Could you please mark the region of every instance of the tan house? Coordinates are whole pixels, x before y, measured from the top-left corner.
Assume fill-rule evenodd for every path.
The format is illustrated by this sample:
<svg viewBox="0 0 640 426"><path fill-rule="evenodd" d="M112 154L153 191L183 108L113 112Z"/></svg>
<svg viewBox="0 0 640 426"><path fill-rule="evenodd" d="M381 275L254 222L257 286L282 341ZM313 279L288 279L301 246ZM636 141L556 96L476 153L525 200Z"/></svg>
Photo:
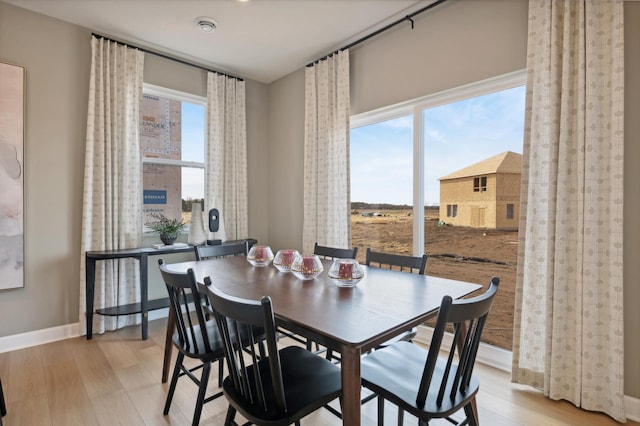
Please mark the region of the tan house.
<svg viewBox="0 0 640 426"><path fill-rule="evenodd" d="M453 225L494 229L518 229L518 211L520 192L520 182L522 162L522 154L507 151L462 169L440 178L440 209L439 213L440 221Z"/></svg>

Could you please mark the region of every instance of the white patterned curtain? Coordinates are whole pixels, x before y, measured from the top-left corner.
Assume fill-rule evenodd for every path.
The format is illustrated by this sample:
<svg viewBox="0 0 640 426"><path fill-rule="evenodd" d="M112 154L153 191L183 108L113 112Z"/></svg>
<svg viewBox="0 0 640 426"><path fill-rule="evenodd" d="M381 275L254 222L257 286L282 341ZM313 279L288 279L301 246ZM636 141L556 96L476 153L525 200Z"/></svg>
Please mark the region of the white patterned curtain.
<svg viewBox="0 0 640 426"><path fill-rule="evenodd" d="M345 50L305 69L305 128L304 151L304 206L303 229L303 252L312 253L315 241L322 245L346 248L351 246L350 237L350 189L349 166L350 100L349 75L349 51Z"/></svg>
<svg viewBox="0 0 640 426"><path fill-rule="evenodd" d="M513 353L513 381L543 389L545 395L555 400L563 399L585 409L605 412L619 421L625 421L624 400L623 263L623 130L624 75L623 50L623 1L529 0L528 72L525 135L522 176L521 210Z"/></svg>
<svg viewBox="0 0 640 426"><path fill-rule="evenodd" d="M220 213L220 222L219 231L209 237L226 241L248 238L248 200L246 122L245 81L209 72L207 83L207 128L206 132L207 146L206 160L207 165L205 209L217 208Z"/></svg>
<svg viewBox="0 0 640 426"><path fill-rule="evenodd" d="M139 110L142 92L144 54L137 50L93 36L91 42L92 56L88 108L81 243L80 316L80 330L86 330L85 278L85 251L132 248L140 246L142 233L142 185L141 156L139 138ZM139 301L139 278L137 262L133 259L96 262L95 309L131 303ZM101 333L141 320L133 316L111 317L96 315L93 322L95 332Z"/></svg>

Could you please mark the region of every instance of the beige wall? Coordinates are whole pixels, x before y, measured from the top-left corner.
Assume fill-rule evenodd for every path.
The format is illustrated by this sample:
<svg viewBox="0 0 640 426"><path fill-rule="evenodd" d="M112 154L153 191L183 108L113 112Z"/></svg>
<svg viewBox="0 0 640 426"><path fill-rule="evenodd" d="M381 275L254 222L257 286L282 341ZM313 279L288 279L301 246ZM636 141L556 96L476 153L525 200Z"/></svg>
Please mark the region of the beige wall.
<svg viewBox="0 0 640 426"><path fill-rule="evenodd" d="M74 323L78 320L79 245L88 70L90 65L89 30L38 15L0 2L0 60L25 66L27 70L27 96L25 202L25 288L0 292L0 337ZM351 51L352 113L359 113L524 68L526 46L527 0L452 0L432 12L416 18L414 31L406 25L374 38ZM249 154L250 234L276 248L301 246L304 113L304 71L299 70L268 86L247 81L247 109ZM640 178L640 144L636 143L640 128L640 86L640 43L636 43L640 35L640 3L627 2L625 6L626 50L626 107L625 186L625 310L626 394L640 398L640 367L636 361L640 348L640 310L635 308L640 302L640 261L640 222L636 219L640 206L640 194L635 187ZM176 89L188 91L202 90L202 79L180 66L170 71L167 64L155 66L149 60L145 75L157 84L175 84Z"/></svg>
<svg viewBox="0 0 640 426"><path fill-rule="evenodd" d="M416 18L414 31L406 26L374 38L351 51L351 113L357 114L525 68L526 64L527 0L451 0L432 12ZM640 80L634 77L640 74L640 27L635 23L640 22L640 3L625 2L626 55L626 96L625 145L625 290L625 393L640 399L640 366L636 360L640 350L640 310L636 308L640 301L640 263L637 259L640 248L640 223L637 219L637 213L640 209L640 193L634 184L640 180L640 144L636 143L640 130L640 121L633 118L640 116ZM277 112L272 110L269 119L271 143L281 151L292 150L298 155L292 161L302 163L303 121L297 121L301 113L295 114L296 121L282 111L293 111L304 106L304 82L300 70L270 85L270 106L283 109ZM273 186L270 190L272 200L277 197L280 202L270 204L270 231L275 242L275 227L280 218L291 218L292 207L301 206L302 186L298 185L291 192L284 194ZM296 164L292 166L290 157L271 156L271 176L282 175L284 170L291 173L286 179L302 181L302 169ZM287 229L286 243L299 247L301 243L302 223L297 216ZM272 96L278 96L277 105L273 101Z"/></svg>
<svg viewBox="0 0 640 426"><path fill-rule="evenodd" d="M0 291L0 337L77 323L79 314L80 239L86 122L90 60L90 30L37 14L0 2L0 60L26 67L27 78L25 162L25 288ZM268 216L259 212L267 210L268 169L267 116L267 85L247 80L247 127L250 205L250 234L260 241L268 238ZM145 57L145 81L154 84L199 95L206 95L206 72L149 54ZM150 297L160 297L166 293L152 259L150 263ZM191 255L175 255L168 260L190 259ZM155 237L149 237L147 243L157 242Z"/></svg>

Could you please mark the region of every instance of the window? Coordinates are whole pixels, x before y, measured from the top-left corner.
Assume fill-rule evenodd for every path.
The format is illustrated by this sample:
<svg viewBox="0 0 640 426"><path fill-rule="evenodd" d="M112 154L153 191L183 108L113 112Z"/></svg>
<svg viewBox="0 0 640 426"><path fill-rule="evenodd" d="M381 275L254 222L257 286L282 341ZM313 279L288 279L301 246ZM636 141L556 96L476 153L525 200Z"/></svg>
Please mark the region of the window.
<svg viewBox="0 0 640 426"><path fill-rule="evenodd" d="M205 180L205 148L204 133L206 100L200 97L145 84L141 108L141 128L140 132L143 168L143 223L154 221L152 214L162 213L169 218L182 218L186 223L190 220L191 202L196 201L203 201Z"/></svg>
<svg viewBox="0 0 640 426"><path fill-rule="evenodd" d="M507 204L506 207L506 218L509 219L514 219L514 204Z"/></svg>
<svg viewBox="0 0 640 426"><path fill-rule="evenodd" d="M488 284L488 277L495 273L505 283L515 283L518 232L512 221L506 222L505 214L516 215L519 196L514 179L507 176L498 176L499 169L495 159L503 154L510 160L521 155L524 129L525 72L519 72L351 117L351 187L352 211L351 222L352 246L377 248L382 251L419 255L426 253L430 254L428 273L435 276ZM491 315L483 336L483 341L511 350L512 330L513 293L503 291L498 304L504 313ZM384 217L365 216L370 211L384 211ZM361 203L366 192L375 205ZM486 263L473 263L474 258L488 259ZM495 187L488 191L488 176ZM483 192L482 201L472 195ZM486 232L494 227L502 232ZM359 256L363 258L366 251L361 249ZM439 256L442 252L453 256ZM494 160L479 165L490 158Z"/></svg>
<svg viewBox="0 0 640 426"><path fill-rule="evenodd" d="M473 187L474 192L483 192L487 190L487 177L475 177L473 183L474 181L474 189Z"/></svg>

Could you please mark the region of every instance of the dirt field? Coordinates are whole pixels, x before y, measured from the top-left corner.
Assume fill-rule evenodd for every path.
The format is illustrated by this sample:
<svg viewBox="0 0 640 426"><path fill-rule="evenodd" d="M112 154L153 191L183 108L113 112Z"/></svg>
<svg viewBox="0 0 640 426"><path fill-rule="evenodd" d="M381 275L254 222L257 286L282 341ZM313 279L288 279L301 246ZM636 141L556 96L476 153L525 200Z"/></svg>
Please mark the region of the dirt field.
<svg viewBox="0 0 640 426"><path fill-rule="evenodd" d="M511 351L517 247L517 231L502 231L438 225L437 212L430 212L425 221L425 251L429 256L427 267L427 274L477 283L487 287L491 277L497 275L500 279L500 288L483 334L483 341ZM352 215L352 245L359 247L358 261L364 262L366 247L382 251L411 254L412 234L412 218L410 210L390 210L378 211L383 216L365 217L361 215L366 209Z"/></svg>

